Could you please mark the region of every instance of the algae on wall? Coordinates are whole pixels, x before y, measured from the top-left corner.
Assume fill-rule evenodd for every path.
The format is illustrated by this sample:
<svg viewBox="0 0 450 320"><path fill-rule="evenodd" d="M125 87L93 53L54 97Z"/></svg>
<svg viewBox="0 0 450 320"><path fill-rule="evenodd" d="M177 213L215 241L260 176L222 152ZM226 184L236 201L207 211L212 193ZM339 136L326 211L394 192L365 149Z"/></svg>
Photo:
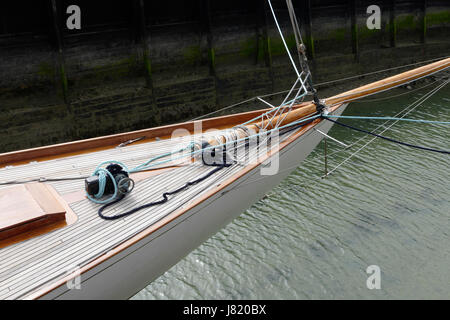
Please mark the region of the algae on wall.
<svg viewBox="0 0 450 320"><path fill-rule="evenodd" d="M195 4L177 3L178 6L187 6L185 15L164 17L149 9L144 13L145 38L137 37L133 26L106 24L94 30L66 35L63 48L64 60L61 65L56 62L55 48L49 43L47 34L38 34L32 37L22 34L16 36L13 43L8 42L9 36L0 38L0 45L14 49L1 51L0 106L15 113L0 113L0 121L9 125L1 133L0 151L36 146L51 142L58 142L132 130L185 120L220 108L246 98L289 88L295 78L282 42L268 11L265 23L258 22L260 12L249 7L247 2L235 2L233 9L212 5L210 29L204 28L200 12L192 9ZM357 20L352 29L349 16L341 14L348 2L327 0L312 3L312 31L308 38L302 28L303 40L315 58L310 60L315 81L327 81L390 66L438 57L449 52L448 35L450 19L450 11L442 8L428 8L423 26L418 10L397 13L395 22L392 26L383 9L382 30L370 30L365 26L366 16L364 8L371 1L358 1ZM295 57L295 40L286 12L277 9L288 47ZM361 61L355 61L351 42L357 35ZM389 42L390 29L396 28L398 48L391 48ZM420 35L424 33L424 27L431 42L426 45L420 44ZM68 92L68 104L63 101L63 90ZM49 128L38 129L44 121ZM333 4L334 9L320 9ZM89 2L87 6L96 6L95 2ZM329 17L322 16L326 10Z"/></svg>

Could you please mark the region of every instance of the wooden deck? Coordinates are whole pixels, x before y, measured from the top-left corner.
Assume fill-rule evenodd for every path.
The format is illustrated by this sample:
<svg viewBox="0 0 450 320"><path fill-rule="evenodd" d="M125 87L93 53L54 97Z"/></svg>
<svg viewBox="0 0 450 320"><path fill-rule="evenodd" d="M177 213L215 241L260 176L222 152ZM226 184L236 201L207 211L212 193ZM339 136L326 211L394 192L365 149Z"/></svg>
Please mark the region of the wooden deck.
<svg viewBox="0 0 450 320"><path fill-rule="evenodd" d="M79 195L84 189L84 180L45 182L60 196L68 201L70 208L77 216L77 221L60 229L0 249L0 299L14 299L23 298L44 285L60 279L76 268L87 264L142 231L180 207L188 205L191 200L206 192L213 186L225 180L243 168L240 164L235 164L218 172L213 176L181 193L171 197L170 201L164 205L145 209L127 217L114 221L103 220L97 215L98 205ZM161 140L105 150L39 162L33 162L16 166L10 166L0 169L1 181L22 180L44 177L48 178L85 176L90 175L98 164L106 160L117 160L133 167L154 156L170 150L182 140ZM142 204L161 199L162 193L184 185L188 181L193 180L210 171L213 167L205 166L200 162L194 162L187 165L165 170L138 181L132 193L119 203L107 210L106 214L116 214ZM0 190L5 190L11 186L0 186ZM286 133L283 138L291 135Z"/></svg>

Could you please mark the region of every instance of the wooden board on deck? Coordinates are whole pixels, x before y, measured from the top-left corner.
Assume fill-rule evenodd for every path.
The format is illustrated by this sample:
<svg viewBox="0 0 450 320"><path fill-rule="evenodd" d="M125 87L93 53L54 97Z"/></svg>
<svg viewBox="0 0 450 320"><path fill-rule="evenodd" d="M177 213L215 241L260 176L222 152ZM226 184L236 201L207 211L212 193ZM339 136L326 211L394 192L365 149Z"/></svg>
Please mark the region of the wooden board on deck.
<svg viewBox="0 0 450 320"><path fill-rule="evenodd" d="M54 223L64 221L66 212L64 207L55 197L46 185L42 183L28 183L30 184L19 185L0 190L0 240L16 236L23 233L38 229L44 226Z"/></svg>

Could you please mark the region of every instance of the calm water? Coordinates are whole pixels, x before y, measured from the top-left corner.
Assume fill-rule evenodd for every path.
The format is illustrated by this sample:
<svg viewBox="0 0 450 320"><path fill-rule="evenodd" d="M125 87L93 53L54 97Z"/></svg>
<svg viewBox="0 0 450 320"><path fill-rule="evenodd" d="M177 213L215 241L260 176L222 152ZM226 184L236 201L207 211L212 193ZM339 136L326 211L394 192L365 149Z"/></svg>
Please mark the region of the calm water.
<svg viewBox="0 0 450 320"><path fill-rule="evenodd" d="M302 166L297 169L264 199L257 202L234 221L136 295L133 299L381 299L450 298L450 159L449 155L427 152L403 147L377 138L326 179L316 179L323 174L323 144L319 145ZM448 126L399 122L383 134L403 141L450 151L450 131ZM430 87L400 97L377 102L352 103L347 109L344 115L392 116L428 91ZM408 117L425 119L450 121L450 84L411 113ZM365 135L335 125L329 134L349 145ZM370 265L378 265L381 270L381 290L369 290L366 286L367 275L366 268ZM334 154L328 160L329 169L335 166L372 138L367 137L350 149ZM347 123L371 130L381 123L376 121L342 120ZM342 150L337 144L329 142L329 153Z"/></svg>

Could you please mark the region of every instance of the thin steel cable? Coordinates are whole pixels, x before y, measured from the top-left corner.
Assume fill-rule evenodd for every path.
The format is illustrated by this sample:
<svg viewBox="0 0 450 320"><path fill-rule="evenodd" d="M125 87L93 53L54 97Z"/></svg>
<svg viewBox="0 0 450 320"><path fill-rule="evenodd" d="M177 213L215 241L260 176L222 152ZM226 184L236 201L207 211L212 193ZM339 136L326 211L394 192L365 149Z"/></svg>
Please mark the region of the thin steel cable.
<svg viewBox="0 0 450 320"><path fill-rule="evenodd" d="M407 109L413 108L418 104L422 103L421 100L428 95L428 93L423 96L419 98L415 101L409 105L406 106L406 107L392 117L400 117L401 113L407 112L403 117L409 113L410 111ZM361 141L367 138L369 136L365 135L364 136L358 139L354 142L350 144L347 148L335 151L327 155L330 157L336 154L341 153L350 149ZM379 125L374 129L370 132L375 133L378 129L382 128L386 128L386 125L391 121L389 120L388 120ZM316 160L306 160L305 158L304 163L316 163ZM438 80L432 83L433 84L441 80Z"/></svg>
<svg viewBox="0 0 450 320"><path fill-rule="evenodd" d="M417 65L440 60L448 58L449 56L444 56L442 57L420 61L415 63L384 69L357 75L333 80L315 84L316 87L323 86L323 85L332 84L343 81L348 80L360 78L370 75L376 74L398 69ZM252 101L255 101L258 97L263 98L274 96L286 93L290 91L289 89L285 90L263 95L253 97L222 108L192 119L190 121L198 120L206 117L229 109ZM415 91L411 91L407 93L411 93Z"/></svg>
<svg viewBox="0 0 450 320"><path fill-rule="evenodd" d="M437 82L442 80L441 78L430 83L425 85L418 88L413 89L406 92L381 98L375 99L367 99L355 100L351 102L353 103L360 103L375 102L387 100L392 99L409 94L419 91L436 83Z"/></svg>
<svg viewBox="0 0 450 320"><path fill-rule="evenodd" d="M428 93L426 96L422 97L421 101L415 105L415 107L411 109L403 115L400 117L402 118L413 111L421 104L430 98L437 92L442 88L449 83L450 80L447 80L447 81L441 84L437 87ZM325 177L331 174L344 164L349 160L355 155L365 148L371 143L378 138L374 137L344 160L325 175L321 177ZM381 134L388 130L400 120L395 120L392 124L379 133L380 134Z"/></svg>
<svg viewBox="0 0 450 320"><path fill-rule="evenodd" d="M332 119L325 117L326 120L332 122L336 124L353 130L371 135L391 142L405 146L422 150L427 151L435 152L445 154L450 154L450 151L431 148L426 147L403 142L395 139L390 138L377 134L370 132L366 130L362 129L342 123ZM399 121L402 119L398 119Z"/></svg>
<svg viewBox="0 0 450 320"><path fill-rule="evenodd" d="M388 84L396 84L391 87L386 88L379 91L370 93L371 90L382 88L388 86L385 83L375 87L354 92L345 94L340 94L332 98L335 98L333 99L340 98L351 96L362 93L369 92L369 93L365 95L368 96L380 93L408 83L410 83L418 80L432 75L433 74L441 72L445 70L450 67L450 65L442 69L438 69L441 67L438 67L434 68L432 72L428 73L430 71L425 71L421 73L419 73L420 77L411 80L406 82L400 82L404 80L401 79L390 83ZM359 99L358 97L354 98L350 98L330 105L328 106L332 106L347 102L351 102L351 101Z"/></svg>
<svg viewBox="0 0 450 320"><path fill-rule="evenodd" d="M297 78L300 78L300 74L294 61L291 54L289 49L284 38L282 31L280 27L273 8L271 2L271 0L267 0L270 7L271 12L274 19L275 23L280 35L285 48L290 60L293 67L297 75Z"/></svg>
<svg viewBox="0 0 450 320"><path fill-rule="evenodd" d="M298 24L293 6L291 0L286 0L287 8L288 6L288 11L293 29L296 43L296 49L301 67L303 71L305 71L303 67L303 62L301 54L299 48L303 45L304 45L300 31L299 25Z"/></svg>
<svg viewBox="0 0 450 320"><path fill-rule="evenodd" d="M360 148L331 170L327 175L317 176L312 178L313 182L311 183L299 185L295 185L282 189L282 191L292 190L296 190L301 187L304 187L314 185L319 181L334 172L351 158L365 148L372 142L377 139L374 137L368 142ZM450 80L446 82L441 84L425 95L412 103L395 115L399 117L401 113L405 112L401 118L414 111L419 105L423 103L434 95L438 91L443 87L450 82ZM248 184L254 183L260 180L264 179L264 176L251 182L238 186L234 189L238 189ZM388 130L400 120L396 120L389 126L379 133L383 133ZM281 172L285 172L293 169L300 166L299 165L295 165L282 170ZM317 164L317 160L305 160L301 163L311 163ZM350 147L356 144L367 137L366 135L349 146ZM333 153L328 155L328 156L348 150L349 148L344 149L346 150L339 150ZM380 125L375 129L371 132L375 131L390 121L386 121L385 123ZM266 196L269 197L275 193L272 191Z"/></svg>
<svg viewBox="0 0 450 320"><path fill-rule="evenodd" d="M428 60L421 61L416 63L409 64L395 67L388 68L376 71L366 73L358 75L342 78L324 82L316 84L316 86L327 85L325 84L330 84L347 80L364 77L370 75L376 74L388 71L394 70L411 66L415 66L415 65L427 63L444 59L449 58L450 56L444 56L442 57L436 58Z"/></svg>

